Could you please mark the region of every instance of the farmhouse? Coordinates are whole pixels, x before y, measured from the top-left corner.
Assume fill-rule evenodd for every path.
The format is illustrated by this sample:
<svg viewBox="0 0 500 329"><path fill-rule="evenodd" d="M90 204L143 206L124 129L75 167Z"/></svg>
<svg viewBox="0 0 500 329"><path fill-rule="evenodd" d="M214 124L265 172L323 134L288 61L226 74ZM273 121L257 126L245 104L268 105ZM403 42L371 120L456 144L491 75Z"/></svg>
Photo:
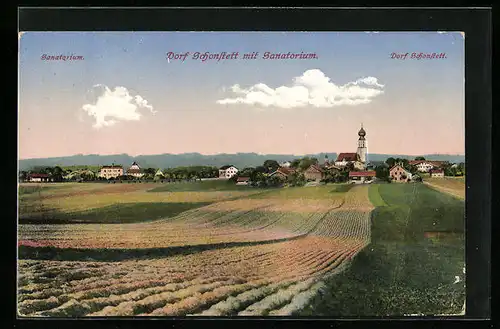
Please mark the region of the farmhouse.
<svg viewBox="0 0 500 329"><path fill-rule="evenodd" d="M275 171L268 175L271 176L269 177L277 175L278 176L285 180L292 174L296 172L296 170L292 168L284 167L280 167Z"/></svg>
<svg viewBox="0 0 500 329"><path fill-rule="evenodd" d="M235 167L231 165L226 165L219 168L219 178L222 179L228 179L232 177L238 173L238 169Z"/></svg>
<svg viewBox="0 0 500 329"><path fill-rule="evenodd" d="M139 178L143 176L144 175L141 171L141 169L139 165L135 162L133 162L133 163L129 169L127 169L127 175L133 176L137 178Z"/></svg>
<svg viewBox="0 0 500 329"><path fill-rule="evenodd" d="M352 183L363 183L370 182L374 179L376 175L376 171L352 171L350 172L349 173L349 181Z"/></svg>
<svg viewBox="0 0 500 329"><path fill-rule="evenodd" d="M52 181L52 180L48 174L39 174L33 173L35 174L30 174L28 177L28 181L31 182L47 182Z"/></svg>
<svg viewBox="0 0 500 329"><path fill-rule="evenodd" d="M106 165L101 168L100 173L100 177L102 177L106 179L115 178L119 176L122 176L124 172L122 166L112 164L114 165Z"/></svg>
<svg viewBox="0 0 500 329"><path fill-rule="evenodd" d="M409 164L415 166L419 172L426 172L428 173L431 169L435 168L439 168L443 166L446 162L442 161L438 161L418 160L411 160L413 161L409 161Z"/></svg>
<svg viewBox="0 0 500 329"><path fill-rule="evenodd" d="M319 181L323 179L325 175L325 173L324 169L317 165L312 165L307 169L305 170L304 175L305 179L309 181Z"/></svg>
<svg viewBox="0 0 500 329"><path fill-rule="evenodd" d="M444 170L442 169L431 169L429 172L431 177L444 177Z"/></svg>
<svg viewBox="0 0 500 329"><path fill-rule="evenodd" d="M349 163L353 165L355 169L362 170L366 169L367 155L367 151L366 138L365 140L366 133L361 124L361 128L358 132L358 147L356 153L340 153L337 158L334 164L338 167L346 167Z"/></svg>
<svg viewBox="0 0 500 329"><path fill-rule="evenodd" d="M389 175L393 181L398 182L407 182L411 181L412 177L412 174L404 168L403 168L402 164L396 164L390 169L389 174Z"/></svg>
<svg viewBox="0 0 500 329"><path fill-rule="evenodd" d="M249 177L238 177L236 183L236 185L248 185L249 183Z"/></svg>

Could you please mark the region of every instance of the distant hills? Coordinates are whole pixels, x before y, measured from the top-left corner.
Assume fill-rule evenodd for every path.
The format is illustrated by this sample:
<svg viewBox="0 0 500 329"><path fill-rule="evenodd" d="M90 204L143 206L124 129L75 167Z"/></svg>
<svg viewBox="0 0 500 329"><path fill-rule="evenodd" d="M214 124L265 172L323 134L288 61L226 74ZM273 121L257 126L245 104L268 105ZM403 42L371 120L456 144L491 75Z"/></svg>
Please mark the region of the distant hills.
<svg viewBox="0 0 500 329"><path fill-rule="evenodd" d="M77 165L94 166L108 165L112 163L122 165L126 167L130 166L134 161L144 168L150 167L163 169L172 167L202 165L219 167L228 164L241 168L262 165L265 160L289 161L306 156L315 157L322 163L324 161L325 153L304 155L263 154L251 153L247 153L204 155L197 153L184 153L182 154L170 154L148 155L131 156L127 154L105 155L90 154L88 155L77 155L61 157L26 159L19 160L19 170L29 170L34 167L39 166L73 166ZM433 155L421 155L429 160L439 160L448 161L454 163L465 161L465 155L447 155L431 154ZM405 155L383 154L368 154L369 161L385 161L388 157L412 159L416 156ZM326 153L330 160L336 160L337 154L335 153Z"/></svg>

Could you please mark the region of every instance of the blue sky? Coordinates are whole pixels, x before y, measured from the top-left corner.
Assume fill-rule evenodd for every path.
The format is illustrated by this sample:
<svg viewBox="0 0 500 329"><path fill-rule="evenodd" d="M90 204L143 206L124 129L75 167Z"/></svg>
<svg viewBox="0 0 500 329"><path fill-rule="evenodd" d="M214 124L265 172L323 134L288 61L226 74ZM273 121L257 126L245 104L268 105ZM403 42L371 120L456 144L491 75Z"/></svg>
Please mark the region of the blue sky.
<svg viewBox="0 0 500 329"><path fill-rule="evenodd" d="M144 154L198 152L206 154L239 152L288 153L342 152L355 150L357 129L362 121L367 131L369 150L375 153L400 153L413 154L436 153L464 153L464 39L460 33L408 33L323 32L319 33L195 32L133 32L48 33L28 32L20 40L20 105L19 154L21 158L70 155L78 153L108 154L115 153ZM229 88L237 84L244 89L260 83L274 89L281 86L292 86L294 77L300 77L308 70L318 70L338 87L373 76L383 88L383 93L362 104L317 107L309 105L287 108L246 103L217 104L217 100L234 97ZM95 119L81 108L86 104L95 105L103 89L92 88L98 84L107 87L112 92L115 87L124 87L131 96L140 95L154 110L138 107L139 119L127 119L119 103L109 119L113 125L95 128ZM254 51L278 53L296 52L317 53L318 59L296 60L228 60L203 62L189 59L183 62L176 60L166 61L166 53L172 51L178 53L237 51L241 55ZM399 60L389 58L392 52L446 53L446 59ZM41 61L42 54L85 56L83 61ZM40 149L40 141L49 146Z"/></svg>

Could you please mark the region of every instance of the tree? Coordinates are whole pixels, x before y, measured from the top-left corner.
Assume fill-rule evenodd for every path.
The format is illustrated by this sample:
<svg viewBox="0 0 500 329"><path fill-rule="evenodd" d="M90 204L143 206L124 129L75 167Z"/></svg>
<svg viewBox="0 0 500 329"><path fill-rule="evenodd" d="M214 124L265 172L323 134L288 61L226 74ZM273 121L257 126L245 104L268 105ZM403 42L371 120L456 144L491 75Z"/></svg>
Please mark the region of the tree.
<svg viewBox="0 0 500 329"><path fill-rule="evenodd" d="M409 170L411 174L417 174L418 172L418 168L414 165L408 165L408 170Z"/></svg>
<svg viewBox="0 0 500 329"><path fill-rule="evenodd" d="M310 167L310 166L314 164L318 164L318 159L316 158L305 157L300 160L298 168L303 171Z"/></svg>
<svg viewBox="0 0 500 329"><path fill-rule="evenodd" d="M252 174L251 178L250 176L250 181L252 186L262 187L266 187L267 186L266 177L263 172L258 171L254 171Z"/></svg>
<svg viewBox="0 0 500 329"><path fill-rule="evenodd" d="M285 181L281 176L277 175L273 175L273 176L267 178L266 182L268 187L279 187L283 185Z"/></svg>
<svg viewBox="0 0 500 329"><path fill-rule="evenodd" d="M263 165L264 169L265 167L267 171L269 173L271 173L275 171L280 167L279 164L276 160L266 160Z"/></svg>
<svg viewBox="0 0 500 329"><path fill-rule="evenodd" d="M19 176L19 181L25 181L27 180L29 175L27 171L20 171Z"/></svg>
<svg viewBox="0 0 500 329"><path fill-rule="evenodd" d="M255 170L255 168L251 167L247 167L238 172L238 176L243 177L250 177Z"/></svg>
<svg viewBox="0 0 500 329"><path fill-rule="evenodd" d="M394 157L390 157L388 158L387 158L385 162L389 167L390 168L392 168L395 164L396 163L396 159L392 158Z"/></svg>
<svg viewBox="0 0 500 329"><path fill-rule="evenodd" d="M146 168L148 169L144 169L144 174L147 174L145 175L149 174L153 176L155 175L156 171L156 169L154 168Z"/></svg>
<svg viewBox="0 0 500 329"><path fill-rule="evenodd" d="M291 162L290 166L291 168L295 168L295 169L299 168L299 167L301 160L302 159L295 159Z"/></svg>
<svg viewBox="0 0 500 329"><path fill-rule="evenodd" d="M302 173L296 172L295 172L288 177L288 180L291 186L303 186L306 184L306 180L304 175Z"/></svg>
<svg viewBox="0 0 500 329"><path fill-rule="evenodd" d="M56 182L62 182L63 180L63 176L64 172L62 168L58 166L55 166L52 170L51 178Z"/></svg>
<svg viewBox="0 0 500 329"><path fill-rule="evenodd" d="M377 178L381 180L388 180L389 176L389 170L387 167L383 166L378 166L375 168L376 176Z"/></svg>
<svg viewBox="0 0 500 329"><path fill-rule="evenodd" d="M414 159L417 161L422 161L420 160L424 161L427 160L422 156L419 156Z"/></svg>

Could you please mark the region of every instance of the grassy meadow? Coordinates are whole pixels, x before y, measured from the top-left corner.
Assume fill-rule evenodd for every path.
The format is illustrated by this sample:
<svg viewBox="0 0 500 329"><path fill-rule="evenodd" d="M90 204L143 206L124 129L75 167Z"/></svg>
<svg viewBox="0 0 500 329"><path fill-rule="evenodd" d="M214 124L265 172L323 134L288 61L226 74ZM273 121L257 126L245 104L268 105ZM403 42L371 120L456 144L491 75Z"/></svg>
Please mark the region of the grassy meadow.
<svg viewBox="0 0 500 329"><path fill-rule="evenodd" d="M377 316L418 314L431 315L461 313L465 298L464 273L465 262L464 213L464 202L446 194L440 193L421 184L375 184L370 186L370 198L377 207L372 214L372 240L370 245L357 255L348 270L328 280L326 289L306 308L302 311L300 315L339 316Z"/></svg>

